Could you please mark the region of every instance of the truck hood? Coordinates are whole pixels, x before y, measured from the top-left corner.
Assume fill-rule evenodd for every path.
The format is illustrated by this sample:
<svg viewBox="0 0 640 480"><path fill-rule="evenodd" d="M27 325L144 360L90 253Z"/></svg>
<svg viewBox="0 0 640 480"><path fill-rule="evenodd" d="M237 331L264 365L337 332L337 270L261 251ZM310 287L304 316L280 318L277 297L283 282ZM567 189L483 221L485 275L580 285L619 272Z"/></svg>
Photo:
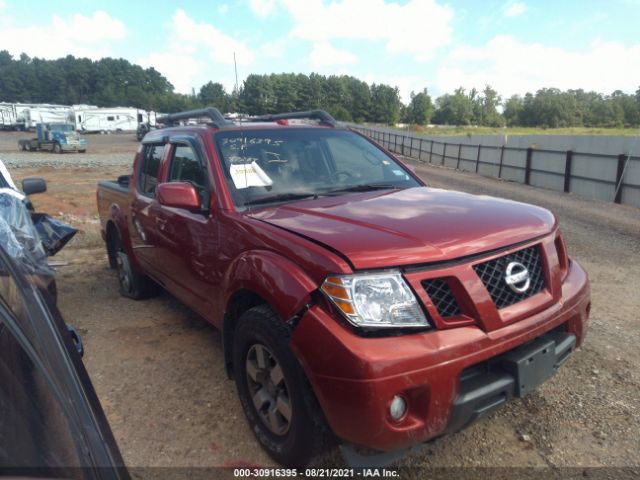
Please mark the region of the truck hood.
<svg viewBox="0 0 640 480"><path fill-rule="evenodd" d="M260 210L249 214L254 218L298 234L339 253L348 259L355 269L377 268L444 261L487 251L525 241L551 232L555 226L555 218L548 210L530 205L503 199L425 187L401 190L366 192L303 201Z"/></svg>

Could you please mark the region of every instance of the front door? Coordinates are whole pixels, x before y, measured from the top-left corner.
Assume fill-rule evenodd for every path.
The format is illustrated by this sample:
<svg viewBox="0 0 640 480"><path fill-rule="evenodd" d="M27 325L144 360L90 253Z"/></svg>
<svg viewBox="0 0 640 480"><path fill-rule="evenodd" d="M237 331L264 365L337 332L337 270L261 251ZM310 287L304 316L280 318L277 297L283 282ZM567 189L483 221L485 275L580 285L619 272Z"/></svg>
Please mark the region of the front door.
<svg viewBox="0 0 640 480"><path fill-rule="evenodd" d="M156 239L160 253L167 260L163 262L166 269L164 273L166 281L174 286L175 293L202 315L209 318L214 310L216 294L220 281L219 273L214 267L218 253L219 239L219 232L214 212L210 210L212 191L212 183L201 145L193 139L172 140L172 146L166 178L166 182L188 182L196 188L200 198L201 208L195 211L163 206L158 206Z"/></svg>

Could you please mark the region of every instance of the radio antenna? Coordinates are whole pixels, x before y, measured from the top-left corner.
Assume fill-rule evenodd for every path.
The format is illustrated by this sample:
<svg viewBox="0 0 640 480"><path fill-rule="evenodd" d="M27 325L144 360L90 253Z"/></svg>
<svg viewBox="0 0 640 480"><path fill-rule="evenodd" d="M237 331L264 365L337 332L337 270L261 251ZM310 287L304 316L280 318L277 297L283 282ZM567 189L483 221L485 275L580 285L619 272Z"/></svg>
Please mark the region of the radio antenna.
<svg viewBox="0 0 640 480"><path fill-rule="evenodd" d="M238 91L238 75L237 70L236 55L234 51L233 55L234 59L235 81L235 86L236 94Z"/></svg>

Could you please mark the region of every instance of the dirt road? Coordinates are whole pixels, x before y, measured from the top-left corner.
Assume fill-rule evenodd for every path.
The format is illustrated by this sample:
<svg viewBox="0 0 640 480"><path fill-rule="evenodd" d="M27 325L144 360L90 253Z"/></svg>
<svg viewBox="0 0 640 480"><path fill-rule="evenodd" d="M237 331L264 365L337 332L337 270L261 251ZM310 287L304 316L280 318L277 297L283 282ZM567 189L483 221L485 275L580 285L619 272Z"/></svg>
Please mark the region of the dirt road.
<svg viewBox="0 0 640 480"><path fill-rule="evenodd" d="M72 160L78 165L52 166L31 161L28 153L10 152L16 167L14 177L41 174L49 179L49 193L33 198L37 208L64 218L79 227L82 233L59 256L70 263L59 269L60 306L68 322L78 326L86 346L85 362L124 456L129 466L214 466L238 464L274 465L258 446L244 420L234 384L224 376L220 334L168 295L138 303L119 297L115 274L108 268L98 232L95 204L95 182L129 172L129 167L112 162L115 154L133 156L135 141L122 146L116 135L100 137L100 150L88 165L79 155ZM638 370L640 275L640 209L587 201L569 196L433 167L417 166L417 172L433 186L514 199L548 207L559 216L570 253L585 266L591 276L593 301L591 325L586 342L552 380L524 400L515 400L505 408L460 433L431 442L422 451L403 460L402 466L640 466L640 377ZM340 465L340 456L334 450L316 462L323 465ZM0 133L0 159L10 141Z"/></svg>

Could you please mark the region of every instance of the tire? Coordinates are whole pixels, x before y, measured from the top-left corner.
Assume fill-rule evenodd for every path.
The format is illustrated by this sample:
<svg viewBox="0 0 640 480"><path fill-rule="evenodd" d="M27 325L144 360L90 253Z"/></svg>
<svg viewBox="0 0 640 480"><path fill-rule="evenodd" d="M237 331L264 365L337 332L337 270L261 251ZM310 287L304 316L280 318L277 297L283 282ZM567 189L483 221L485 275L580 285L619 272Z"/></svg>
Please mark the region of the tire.
<svg viewBox="0 0 640 480"><path fill-rule="evenodd" d="M145 275L136 272L133 268L130 260L122 245L121 241L118 237L115 249L116 255L116 268L118 276L119 288L120 294L125 297L137 300L153 297L160 293L160 288L158 284Z"/></svg>
<svg viewBox="0 0 640 480"><path fill-rule="evenodd" d="M55 143L53 146L53 153L57 153L59 154L63 153L62 149L60 145L61 144Z"/></svg>
<svg viewBox="0 0 640 480"><path fill-rule="evenodd" d="M313 456L320 453L325 443L327 429L319 405L299 364L289 348L290 328L265 304L249 309L241 316L234 336L233 359L235 381L241 403L250 426L264 450L277 462L288 467L305 467Z"/></svg>
<svg viewBox="0 0 640 480"><path fill-rule="evenodd" d="M78 150L79 153L85 153L86 151L86 149L81 149L83 150Z"/></svg>
<svg viewBox="0 0 640 480"><path fill-rule="evenodd" d="M27 145L23 143L23 144L20 145L22 151L27 151Z"/></svg>

